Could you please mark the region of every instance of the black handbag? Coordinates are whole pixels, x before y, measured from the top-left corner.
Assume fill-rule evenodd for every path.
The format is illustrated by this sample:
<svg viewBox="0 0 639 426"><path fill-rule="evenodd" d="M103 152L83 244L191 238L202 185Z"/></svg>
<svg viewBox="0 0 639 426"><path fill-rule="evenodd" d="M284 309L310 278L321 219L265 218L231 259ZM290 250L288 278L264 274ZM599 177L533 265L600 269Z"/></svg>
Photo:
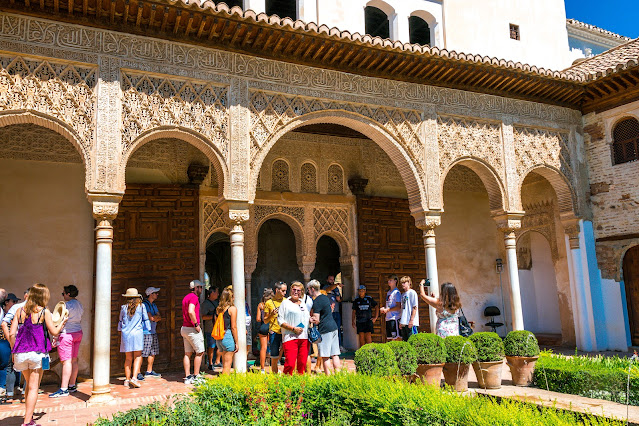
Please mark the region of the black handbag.
<svg viewBox="0 0 639 426"><path fill-rule="evenodd" d="M308 338L311 343L316 343L321 340L321 335L317 328L315 326L311 326L308 331Z"/></svg>
<svg viewBox="0 0 639 426"><path fill-rule="evenodd" d="M460 307L460 314L458 315L459 323L459 335L465 337L472 335L474 331L472 329L464 314L462 309Z"/></svg>

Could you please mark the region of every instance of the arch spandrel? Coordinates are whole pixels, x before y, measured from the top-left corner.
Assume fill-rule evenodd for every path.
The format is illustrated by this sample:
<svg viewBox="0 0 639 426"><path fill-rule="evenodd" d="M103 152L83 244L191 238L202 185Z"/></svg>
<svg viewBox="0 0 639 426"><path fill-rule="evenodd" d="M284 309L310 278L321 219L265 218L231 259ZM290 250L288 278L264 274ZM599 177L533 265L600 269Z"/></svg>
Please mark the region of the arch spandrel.
<svg viewBox="0 0 639 426"><path fill-rule="evenodd" d="M415 111L324 100L280 95L257 91L252 93L250 102L251 124L250 134L251 142L250 162L251 166L251 177L249 185L249 199L254 201L259 172L269 151L282 136L300 126L319 123L330 123L342 125L353 129L363 134L379 145L389 156L399 171L407 190L410 207L413 214L427 209L427 198L423 180L424 172L424 143L420 136L423 121L419 112Z"/></svg>
<svg viewBox="0 0 639 426"><path fill-rule="evenodd" d="M540 164L534 166L527 170L525 175L521 176L518 197L519 203L521 203L521 195L524 182L526 177L531 173L535 173L541 176L547 180L555 191L557 198L557 204L560 216L564 217L579 216L580 213L576 199L576 195L573 188L568 179L561 171L547 165Z"/></svg>
<svg viewBox="0 0 639 426"><path fill-rule="evenodd" d="M117 191L124 192L126 184L125 179L126 168L130 159L137 150L144 145L155 140L164 139L178 139L186 142L192 145L201 151L209 160L213 169L211 173L215 172L221 195L225 192L228 179L228 171L222 154L213 143L204 136L190 129L169 126L165 126L151 129L142 134L130 144L130 148L124 153L119 163L118 168L116 187Z"/></svg>

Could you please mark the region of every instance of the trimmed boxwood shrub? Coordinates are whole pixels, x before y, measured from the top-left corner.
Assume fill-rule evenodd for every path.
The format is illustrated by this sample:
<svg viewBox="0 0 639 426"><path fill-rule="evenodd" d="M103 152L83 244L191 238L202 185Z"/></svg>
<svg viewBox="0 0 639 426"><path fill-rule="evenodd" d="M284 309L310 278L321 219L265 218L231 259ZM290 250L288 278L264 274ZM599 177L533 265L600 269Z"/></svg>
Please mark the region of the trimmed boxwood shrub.
<svg viewBox="0 0 639 426"><path fill-rule="evenodd" d="M356 351L354 360L357 372L365 375L386 376L399 375L400 373L393 350L388 345L375 343L370 343L363 346Z"/></svg>
<svg viewBox="0 0 639 426"><path fill-rule="evenodd" d="M541 353L534 370L533 381L534 386L553 391L612 401L625 404L627 396L630 405L639 406L639 366L626 358L598 356L571 356L557 355L547 351ZM627 394L628 376L630 370L629 397Z"/></svg>
<svg viewBox="0 0 639 426"><path fill-rule="evenodd" d="M504 345L502 339L495 332L477 332L468 337L473 343L476 349L478 361L485 362L490 362L499 361L503 359L505 355L504 350Z"/></svg>
<svg viewBox="0 0 639 426"><path fill-rule="evenodd" d="M506 356L510 356L533 357L539 355L540 352L537 339L532 332L523 330L518 331L510 331L504 340L504 348Z"/></svg>
<svg viewBox="0 0 639 426"><path fill-rule="evenodd" d="M396 362L401 374L404 375L412 375L416 373L417 367L417 354L415 350L408 342L400 341L392 341L385 344L391 348L395 356Z"/></svg>
<svg viewBox="0 0 639 426"><path fill-rule="evenodd" d="M191 395L186 396L178 409L174 409L168 404L153 404L115 415L112 420L100 419L94 424L101 426L148 426L208 425L313 426L374 425L386 426L405 425L465 425L482 426L505 425L545 426L608 425L621 423L582 414L572 413L506 399L497 400L474 396L462 396L438 388L412 385L398 378L381 379L360 374L343 373L329 376L237 374L217 377L197 387Z"/></svg>
<svg viewBox="0 0 639 426"><path fill-rule="evenodd" d="M468 338L461 336L449 336L444 339L447 355L446 362L449 363L471 364L477 360L477 352L472 342Z"/></svg>
<svg viewBox="0 0 639 426"><path fill-rule="evenodd" d="M446 347L444 343L444 339L437 335L430 333L420 333L410 336L408 343L414 347L417 354L417 364L441 364L446 362Z"/></svg>

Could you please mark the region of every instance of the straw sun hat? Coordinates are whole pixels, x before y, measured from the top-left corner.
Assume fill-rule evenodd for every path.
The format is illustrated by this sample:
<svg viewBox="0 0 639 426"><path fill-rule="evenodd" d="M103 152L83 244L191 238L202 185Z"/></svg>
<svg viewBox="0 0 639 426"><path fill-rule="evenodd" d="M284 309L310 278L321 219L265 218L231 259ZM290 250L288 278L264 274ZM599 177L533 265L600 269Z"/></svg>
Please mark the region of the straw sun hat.
<svg viewBox="0 0 639 426"><path fill-rule="evenodd" d="M134 297L138 297L142 298L142 296L138 291L136 288L128 288L125 294L122 294L122 296L127 298Z"/></svg>
<svg viewBox="0 0 639 426"><path fill-rule="evenodd" d="M52 312L52 320L53 322L56 326L62 322L68 315L68 311L67 309L64 301L61 301L57 303Z"/></svg>

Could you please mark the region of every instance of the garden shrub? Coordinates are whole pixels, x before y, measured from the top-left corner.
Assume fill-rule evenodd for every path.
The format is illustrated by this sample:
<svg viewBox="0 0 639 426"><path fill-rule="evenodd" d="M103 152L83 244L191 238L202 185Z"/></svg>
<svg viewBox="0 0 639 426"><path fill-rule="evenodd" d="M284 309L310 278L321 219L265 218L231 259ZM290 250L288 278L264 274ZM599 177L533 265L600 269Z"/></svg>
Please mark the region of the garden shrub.
<svg viewBox="0 0 639 426"><path fill-rule="evenodd" d="M443 339L446 347L446 351L447 355L446 359L446 363L471 364L477 360L477 352L472 342L468 338L461 336L449 336Z"/></svg>
<svg viewBox="0 0 639 426"><path fill-rule="evenodd" d="M385 344L393 351L399 370L402 375L412 375L416 373L417 367L417 354L415 350L408 342L400 341L392 341Z"/></svg>
<svg viewBox="0 0 639 426"><path fill-rule="evenodd" d="M625 404L627 399L631 405L639 406L639 367L627 358L596 356L569 356L557 355L546 351L541 353L539 360L537 361L533 377L533 384L538 387L553 391L612 401ZM629 394L627 396L628 376L630 369L630 385Z"/></svg>
<svg viewBox="0 0 639 426"><path fill-rule="evenodd" d="M410 336L408 341L415 349L417 356L417 364L441 364L446 362L446 349L443 338L435 334L429 333L420 333Z"/></svg>
<svg viewBox="0 0 639 426"><path fill-rule="evenodd" d="M400 373L393 350L388 346L384 344L370 343L363 346L356 351L354 360L356 367L358 373L369 375L382 376L386 376L399 375Z"/></svg>
<svg viewBox="0 0 639 426"><path fill-rule="evenodd" d="M523 330L509 332L504 341L505 356L510 356L533 357L539 355L540 352L537 339L532 332Z"/></svg>
<svg viewBox="0 0 639 426"><path fill-rule="evenodd" d="M473 343L476 349L478 361L485 362L491 362L503 360L505 355L504 350L504 345L502 339L495 332L477 332L468 337Z"/></svg>
<svg viewBox="0 0 639 426"><path fill-rule="evenodd" d="M506 425L556 425L561 426L622 424L608 420L504 399L499 402L489 398L474 396L461 396L447 390L410 384L399 378L390 377L386 379L350 373L342 373L329 376L284 376L251 374L220 376L210 380L195 389L194 393L184 399L194 412L203 413L205 417L184 418L173 414L171 410L164 408L155 414L150 413L163 405L155 404L115 415L112 421L102 419L97 423L101 426L112 425L161 425L165 426L180 425L238 425L299 426L378 425L382 426L409 425L475 425L479 426ZM140 415L144 412L148 416L154 415L152 422ZM230 403L237 406L227 412ZM135 411L139 417L131 416ZM182 407L182 415L187 412Z"/></svg>

